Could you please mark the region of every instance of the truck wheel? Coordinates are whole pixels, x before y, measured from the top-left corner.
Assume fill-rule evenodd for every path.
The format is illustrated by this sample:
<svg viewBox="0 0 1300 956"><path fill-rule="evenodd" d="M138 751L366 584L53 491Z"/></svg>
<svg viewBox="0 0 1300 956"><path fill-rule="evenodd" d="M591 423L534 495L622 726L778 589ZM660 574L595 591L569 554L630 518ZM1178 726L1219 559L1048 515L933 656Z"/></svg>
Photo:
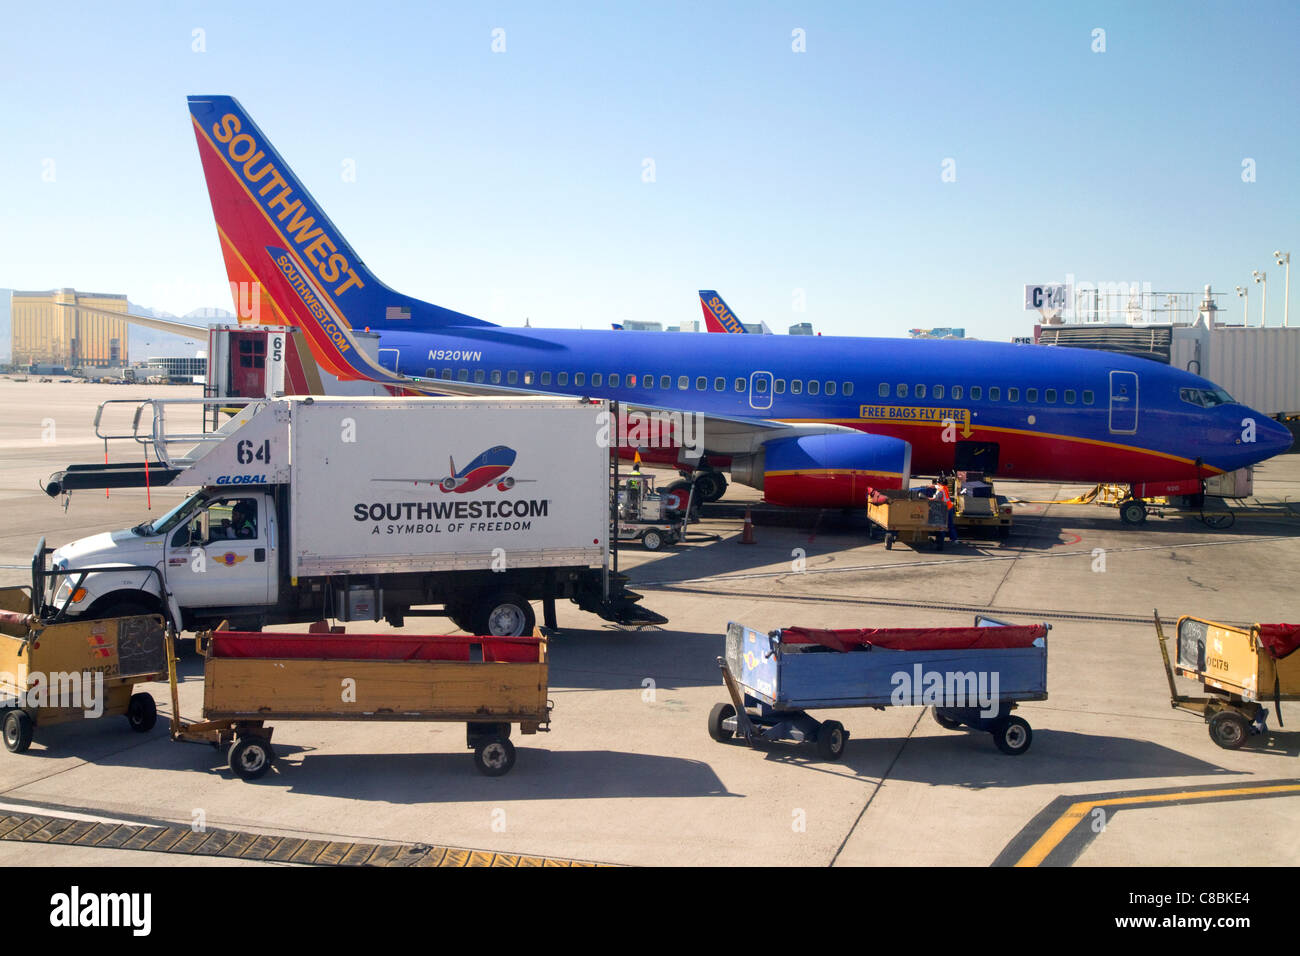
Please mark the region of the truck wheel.
<svg viewBox="0 0 1300 956"><path fill-rule="evenodd" d="M479 635L503 636L507 637L532 635L535 625L535 615L531 605L528 601L516 593L510 592L501 592L480 604L480 617L477 623L482 626L472 632Z"/></svg>
<svg viewBox="0 0 1300 956"><path fill-rule="evenodd" d="M1001 722L993 732L994 741L999 750L1008 755L1017 756L1026 752L1030 747L1032 740L1032 731L1029 724L1022 718L1015 716L1009 716Z"/></svg>
<svg viewBox="0 0 1300 956"><path fill-rule="evenodd" d="M147 732L155 726L157 718L157 711L155 701L151 694L142 692L131 695L126 714L130 726L133 731L142 733Z"/></svg>
<svg viewBox="0 0 1300 956"><path fill-rule="evenodd" d="M15 708L5 712L2 727L3 737L5 748L11 753L23 753L28 750L32 742L34 727L31 717L22 710Z"/></svg>
<svg viewBox="0 0 1300 956"><path fill-rule="evenodd" d="M131 599L113 600L101 608L96 608L93 614L87 616L88 618L101 619L159 614L158 609L142 601Z"/></svg>
<svg viewBox="0 0 1300 956"><path fill-rule="evenodd" d="M823 722L818 730L816 744L818 755L826 760L837 760L842 756L850 735L838 721L831 720Z"/></svg>
<svg viewBox="0 0 1300 956"><path fill-rule="evenodd" d="M1240 715L1232 711L1219 711L1209 721L1209 733L1212 740L1220 747L1226 749L1239 749L1245 742L1249 735L1249 727L1247 721ZM6 731L6 744L9 737Z"/></svg>
<svg viewBox="0 0 1300 956"><path fill-rule="evenodd" d="M663 539L661 534L655 530L648 530L643 535L641 541L644 548L649 551L657 551L661 549L663 545Z"/></svg>
<svg viewBox="0 0 1300 956"><path fill-rule="evenodd" d="M1120 516L1122 523L1132 526L1141 525L1145 520L1148 513L1144 504L1140 499L1128 499L1120 504Z"/></svg>
<svg viewBox="0 0 1300 956"><path fill-rule="evenodd" d="M480 772L488 776L500 776L508 773L515 763L516 752L512 743L506 737L494 736L481 741L476 746L474 756L475 763Z"/></svg>
<svg viewBox="0 0 1300 956"><path fill-rule="evenodd" d="M447 603L444 607L448 617L456 628L471 634L475 633L475 622L472 609L460 603Z"/></svg>
<svg viewBox="0 0 1300 956"><path fill-rule="evenodd" d="M733 738L734 732L725 728L722 722L735 716L736 712L735 707L729 703L718 703L713 706L708 718L708 730L710 735L715 741L724 742Z"/></svg>
<svg viewBox="0 0 1300 956"><path fill-rule="evenodd" d="M707 503L715 502L721 499L727 490L728 485L724 476L720 472L710 471L702 474L696 478L694 484L696 500Z"/></svg>
<svg viewBox="0 0 1300 956"><path fill-rule="evenodd" d="M246 736L235 741L231 746L228 753L228 762L231 770L243 780L255 780L265 775L270 768L275 755L269 741L263 738L254 736Z"/></svg>

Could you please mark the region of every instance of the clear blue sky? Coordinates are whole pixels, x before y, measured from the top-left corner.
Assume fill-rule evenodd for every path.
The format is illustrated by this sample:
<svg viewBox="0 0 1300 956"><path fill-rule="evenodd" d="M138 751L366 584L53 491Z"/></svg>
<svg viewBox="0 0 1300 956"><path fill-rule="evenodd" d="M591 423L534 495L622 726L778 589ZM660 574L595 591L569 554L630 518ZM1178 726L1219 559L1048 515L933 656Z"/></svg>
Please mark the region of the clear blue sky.
<svg viewBox="0 0 1300 956"><path fill-rule="evenodd" d="M184 96L227 92L239 98L376 274L401 291L504 324L599 328L626 317L674 322L700 317L695 290L718 288L743 319L782 330L805 318L827 334L904 335L909 327L960 325L979 337L1002 339L1027 331L1021 286L1030 281L1140 281L1160 290L1230 289L1268 266L1272 322L1281 321L1282 274L1270 257L1276 247L1300 253L1300 5L1289 3L946 4L606 3L67 3L5 4L0 30L0 286L126 292L136 303L177 312L231 304ZM807 53L791 52L793 29L806 30ZM492 32L505 29L506 53L492 53ZM1256 161L1257 182L1242 182L1244 158ZM642 183L643 159L655 160L656 182ZM792 312L794 289L805 289L807 312ZM1105 53L1092 52L1094 28L1105 29ZM946 158L955 160L956 182L940 181ZM356 183L341 178L346 159L356 160ZM206 52L193 52L193 30L203 29Z"/></svg>

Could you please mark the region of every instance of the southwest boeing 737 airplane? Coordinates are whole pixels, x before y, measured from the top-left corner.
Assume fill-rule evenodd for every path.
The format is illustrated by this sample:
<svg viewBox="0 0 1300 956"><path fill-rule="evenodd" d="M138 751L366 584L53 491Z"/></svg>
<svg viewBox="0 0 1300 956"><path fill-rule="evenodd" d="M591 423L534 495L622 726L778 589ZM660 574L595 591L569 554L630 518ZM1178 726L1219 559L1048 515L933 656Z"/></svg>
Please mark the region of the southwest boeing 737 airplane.
<svg viewBox="0 0 1300 956"><path fill-rule="evenodd" d="M1192 482L1259 462L1287 450L1293 438L1283 426L1236 401L1205 378L1152 361L1101 351L1015 344L821 336L699 335L684 349L681 333L505 328L393 291L370 271L237 101L230 96L191 96L188 104L229 279L261 290L261 322L301 328L319 364L343 379L368 379L402 389L441 394L563 393L620 401L627 406L702 415L701 458L677 462L717 489L724 470L777 505L861 507L868 488L904 488L911 476L967 468L1006 478L1085 483ZM362 351L353 330L378 333L378 351L373 359Z"/></svg>

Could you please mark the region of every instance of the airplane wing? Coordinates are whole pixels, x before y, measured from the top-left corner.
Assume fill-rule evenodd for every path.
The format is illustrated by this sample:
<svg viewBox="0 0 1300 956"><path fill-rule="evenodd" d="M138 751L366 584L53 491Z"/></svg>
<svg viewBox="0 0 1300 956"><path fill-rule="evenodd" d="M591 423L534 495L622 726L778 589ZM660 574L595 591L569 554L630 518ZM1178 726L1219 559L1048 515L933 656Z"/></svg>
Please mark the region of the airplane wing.
<svg viewBox="0 0 1300 956"><path fill-rule="evenodd" d="M209 327L205 325L196 325L173 320L137 315L132 313L120 312L79 304L56 302L58 306L102 316L124 320L131 323L187 337L193 337L198 334L207 335Z"/></svg>

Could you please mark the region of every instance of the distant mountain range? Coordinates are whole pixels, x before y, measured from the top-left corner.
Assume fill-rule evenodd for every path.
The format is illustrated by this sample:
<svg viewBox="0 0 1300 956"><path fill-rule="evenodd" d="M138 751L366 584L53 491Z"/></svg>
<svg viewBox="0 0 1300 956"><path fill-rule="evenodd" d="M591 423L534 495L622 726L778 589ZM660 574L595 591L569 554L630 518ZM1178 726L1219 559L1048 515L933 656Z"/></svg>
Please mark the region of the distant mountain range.
<svg viewBox="0 0 1300 956"><path fill-rule="evenodd" d="M201 332L191 336L182 336L140 326L132 325L129 330L128 351L131 361L136 362L155 357L192 357L207 348L207 336ZM201 325L233 323L236 319L234 313L218 308L199 308L179 317L164 311L151 309L128 301L129 312L149 317L171 319ZM12 353L11 318L11 288L0 288L0 363L10 362Z"/></svg>

